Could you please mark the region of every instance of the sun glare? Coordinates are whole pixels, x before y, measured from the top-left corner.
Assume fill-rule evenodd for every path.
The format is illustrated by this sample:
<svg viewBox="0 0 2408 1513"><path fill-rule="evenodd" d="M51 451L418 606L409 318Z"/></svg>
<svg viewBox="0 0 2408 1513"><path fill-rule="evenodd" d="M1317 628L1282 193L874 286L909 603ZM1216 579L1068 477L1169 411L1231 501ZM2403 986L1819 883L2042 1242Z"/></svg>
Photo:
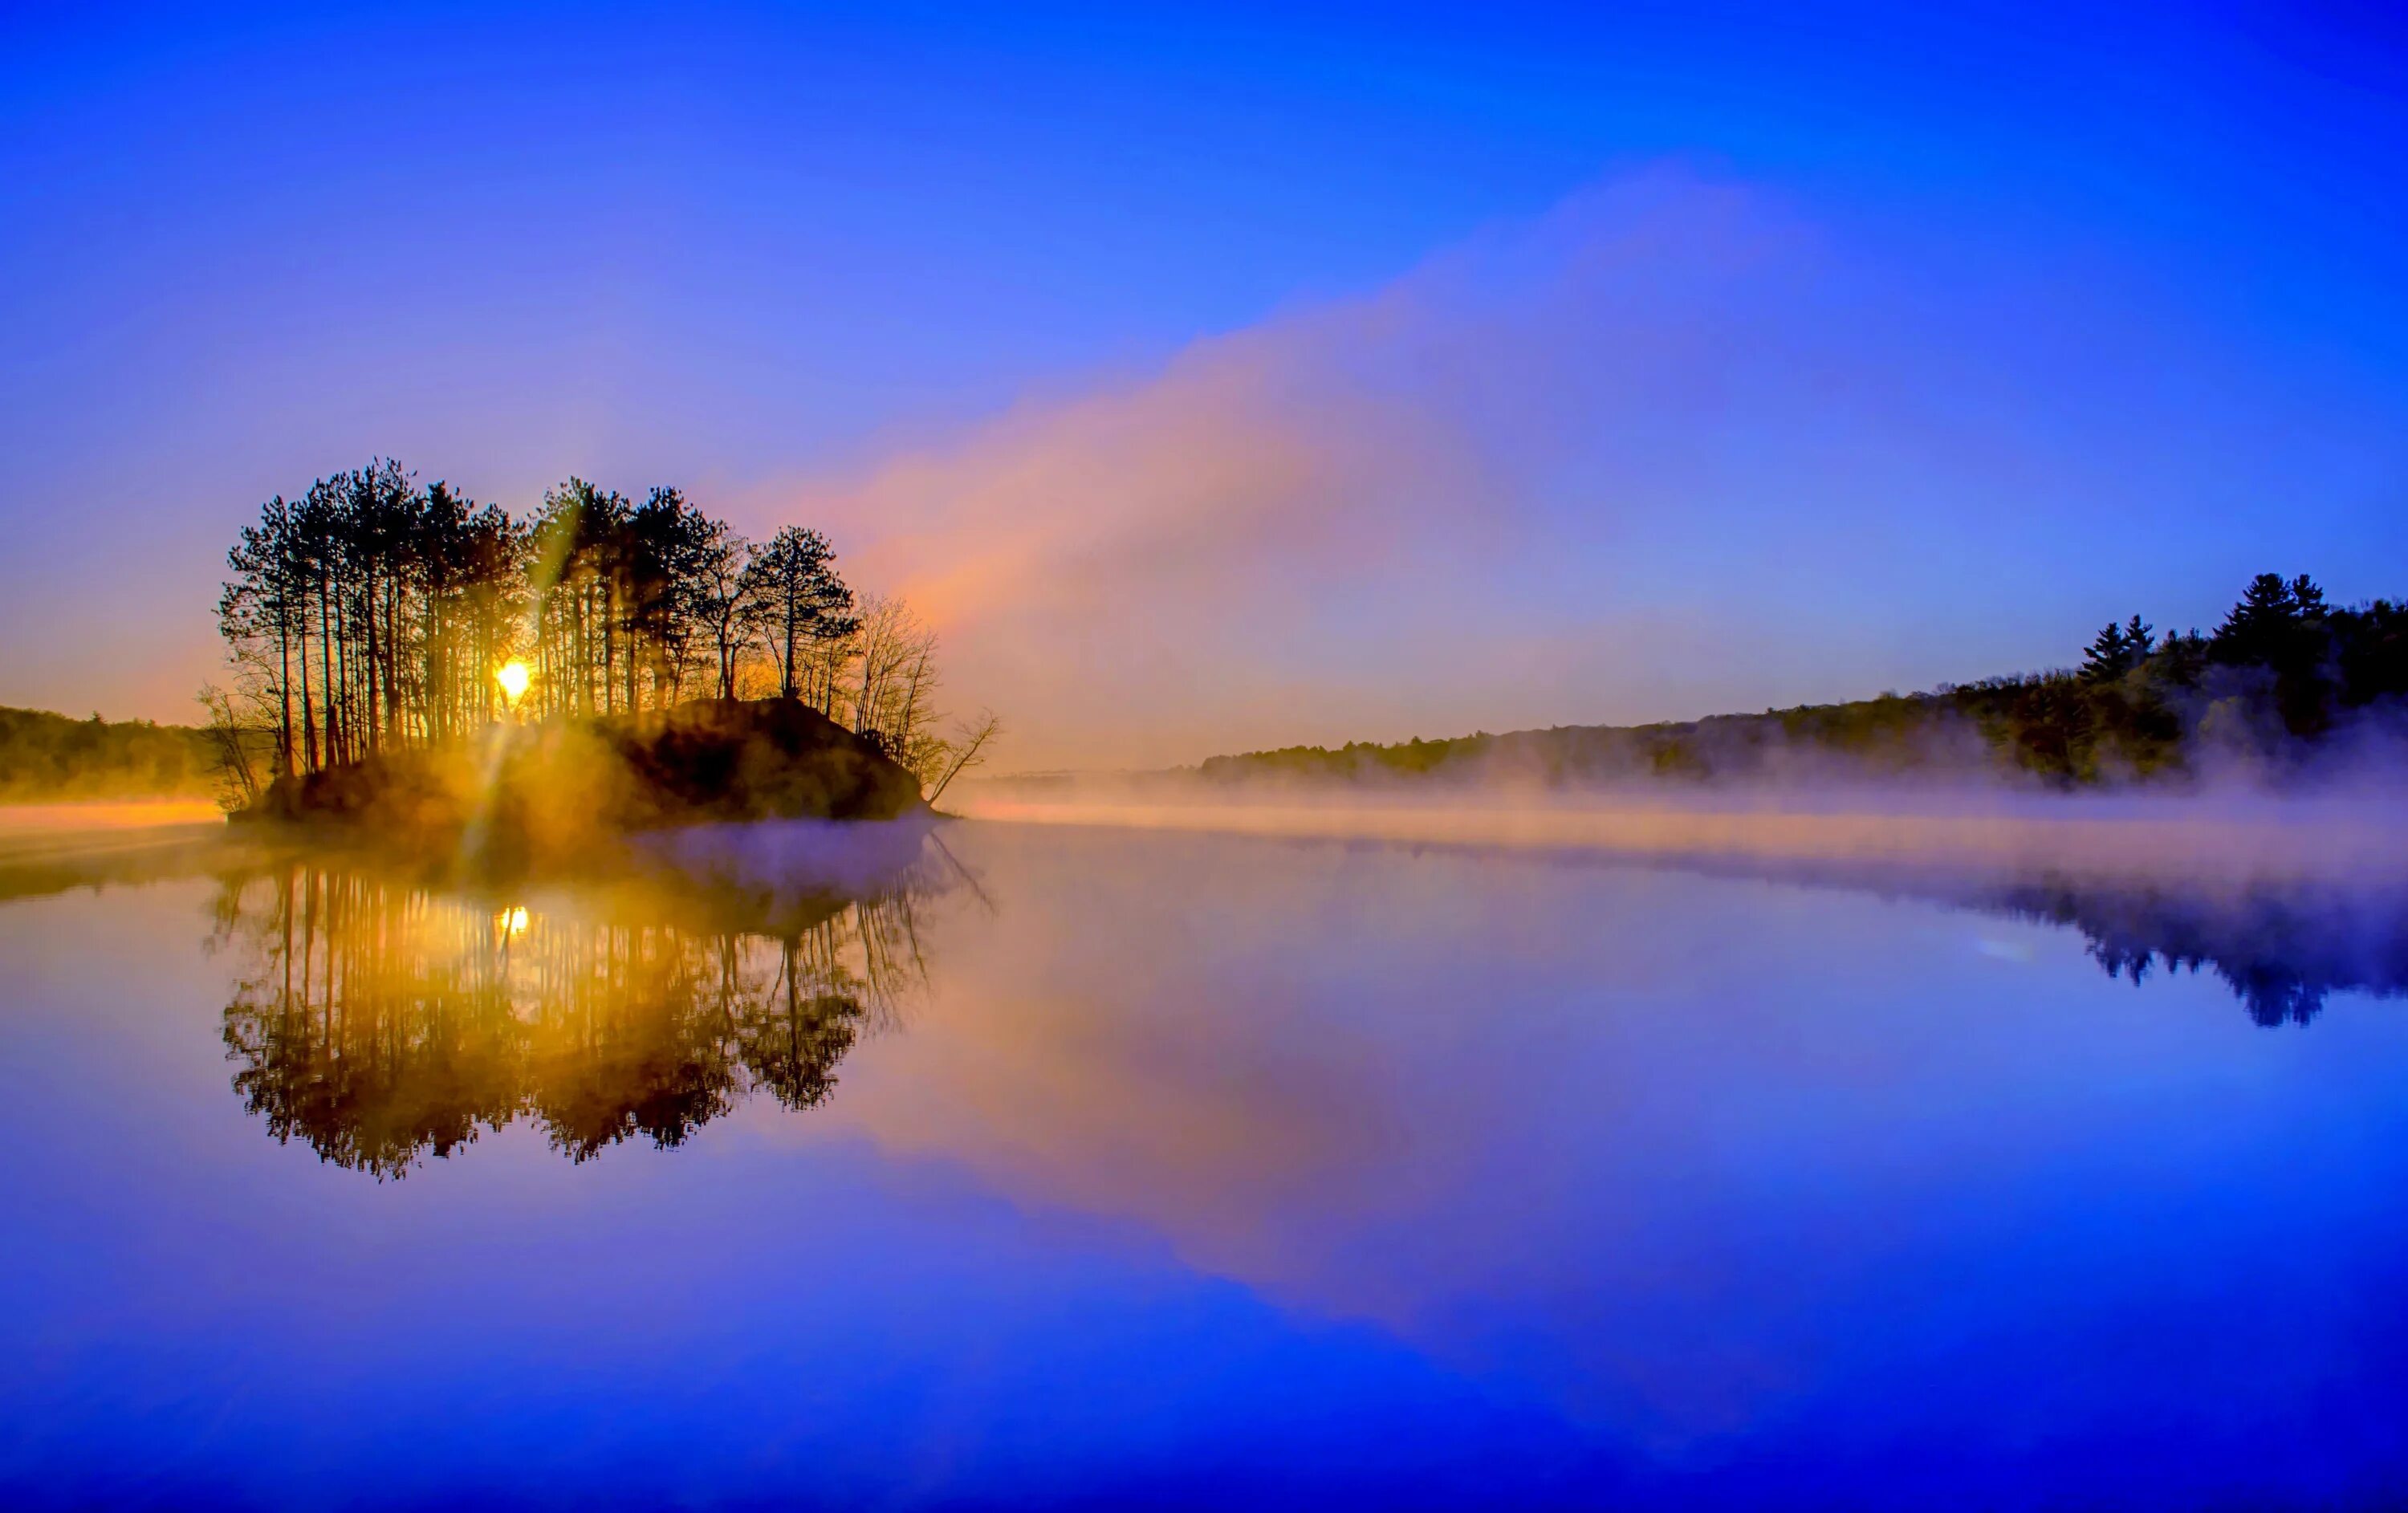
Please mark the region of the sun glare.
<svg viewBox="0 0 2408 1513"><path fill-rule="evenodd" d="M495 678L509 702L513 705L525 693L530 682L530 673L524 663L513 658L495 672Z"/></svg>

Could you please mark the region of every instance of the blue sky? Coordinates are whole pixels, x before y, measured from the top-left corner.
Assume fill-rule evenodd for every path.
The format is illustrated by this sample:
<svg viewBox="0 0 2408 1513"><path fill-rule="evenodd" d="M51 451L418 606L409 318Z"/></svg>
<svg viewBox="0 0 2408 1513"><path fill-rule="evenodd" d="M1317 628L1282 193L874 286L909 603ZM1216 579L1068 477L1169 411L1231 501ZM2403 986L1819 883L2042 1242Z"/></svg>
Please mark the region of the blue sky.
<svg viewBox="0 0 2408 1513"><path fill-rule="evenodd" d="M380 452L519 507L570 470L629 489L676 479L751 529L821 520L867 582L924 598L953 647L953 695L1013 717L1025 759L1190 760L1224 747L1757 707L2062 661L2110 613L2207 621L2259 565L2317 572L2344 597L2408 592L2408 24L2376 7L1831 7L1327 8L11 7L0 69L0 702L178 719L213 660L208 616L225 543L261 498ZM1243 468L1199 498L1197 447L1245 451L1271 413L1303 435L1351 437L1276 487ZM947 594L1014 534L1032 455L1055 507L1018 568L1027 605ZM1394 436L1444 435L1431 471L1402 478L1359 461ZM1202 556L1212 573L1156 593L1147 564Z"/></svg>

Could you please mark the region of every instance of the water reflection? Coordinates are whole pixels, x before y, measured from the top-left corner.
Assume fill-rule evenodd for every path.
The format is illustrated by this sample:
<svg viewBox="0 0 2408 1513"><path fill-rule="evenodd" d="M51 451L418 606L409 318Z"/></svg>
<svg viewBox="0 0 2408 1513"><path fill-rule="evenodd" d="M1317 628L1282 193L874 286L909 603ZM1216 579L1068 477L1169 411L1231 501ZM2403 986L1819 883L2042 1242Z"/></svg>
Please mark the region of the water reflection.
<svg viewBox="0 0 2408 1513"><path fill-rule="evenodd" d="M2090 875L2071 872L1952 869L1920 864L1715 861L1649 863L1674 870L1875 892L2073 929L2084 937L2087 953L2108 976L2141 985L2154 975L2206 972L2222 981L2260 1026L2306 1025L2335 992L2359 992L2385 998L2408 994L2408 878L2396 876L2258 878L2177 878L2161 874Z"/></svg>
<svg viewBox="0 0 2408 1513"><path fill-rule="evenodd" d="M236 1092L280 1142L301 1139L333 1163L388 1178L523 1119L571 1162L583 1162L632 1137L670 1149L757 1092L796 1111L823 1104L836 1086L838 1065L860 1037L892 1022L927 972L917 910L941 876L918 865L852 898L770 879L658 867L601 888L552 889L530 899L462 893L359 865L295 856L224 878L214 908L213 948L234 963L235 984L222 1021Z"/></svg>
<svg viewBox="0 0 2408 1513"><path fill-rule="evenodd" d="M2269 1027L2309 1023L2334 992L2408 995L2408 875L2232 878L1899 862L1555 853L1568 864L1641 866L1916 899L2078 931L2105 973L2139 984L2161 973L2208 973L2227 985L2255 1022ZM905 967L919 949L909 903L912 897L968 880L940 849L933 864L916 850L834 869L838 891L864 895L872 917L895 912L903 936L892 942L875 928L862 939L857 921L838 924L826 887L797 889L792 878L831 875L826 853L753 858L750 873L726 864L744 860L725 833L706 833L654 859L647 888L620 890L615 904L623 931L651 923L688 942L723 936L740 942L741 968L710 990L734 1003L762 976L793 978L782 958L768 967L768 946L803 948L830 927L878 957L865 981L894 983L921 975ZM325 894L332 877L352 863L320 857L313 882L302 887L296 876L309 865L288 857L276 903L261 897L266 881L248 873L228 881L222 927L229 936L239 913L246 933L272 916L275 949L318 958L344 948L321 938L327 931L366 928L380 910L434 917L456 906L450 945L421 944L439 954L493 932L485 905L460 899L452 906L434 887L402 888L389 902L355 897L337 904ZM0 900L209 872L221 876L240 856L257 872L256 855L195 831L0 848ZM543 941L533 949L556 949L576 911L546 920ZM805 949L798 996L810 986L810 949ZM380 900L396 888L352 878ZM304 938L288 948L283 916ZM498 972L507 955L497 942L489 971ZM630 935L626 949L653 949Z"/></svg>
<svg viewBox="0 0 2408 1513"><path fill-rule="evenodd" d="M2208 971L2226 984L2261 1027L2308 1023L2335 992L2355 991L2389 998L2408 992L2408 892L2296 885L2284 889L2177 891L2152 885L2103 888L2043 881L2002 889L1999 902L2008 913L2078 929L2091 957L2106 974L2141 985L2155 972Z"/></svg>
<svg viewBox="0 0 2408 1513"><path fill-rule="evenodd" d="M816 831L768 828L681 835L625 876L506 894L394 871L356 857L203 840L190 834L0 853L0 899L205 872L220 880L211 937L236 978L221 1026L236 1093L279 1141L303 1140L329 1162L384 1178L523 1119L576 1163L636 1136L668 1149L758 1092L798 1111L825 1102L846 1053L926 983L923 903L965 877L939 843L908 835L869 860L809 845ZM2101 971L2139 985L2162 973L2210 973L2265 1027L2308 1024L2335 992L2408 994L2408 880L2398 877L2227 878L1959 867L1915 862L1661 856L1636 861L1571 853L1560 864L1656 868L1908 898L2077 930Z"/></svg>
<svg viewBox="0 0 2408 1513"><path fill-rule="evenodd" d="M42 862L22 887L100 892L0 910L7 960L0 1281L31 1299L0 1343L25 1368L0 1399L25 1449L0 1463L86 1502L310 1504L366 1484L406 1504L1089 1506L1933 1506L1973 1485L1996 1506L2381 1505L2402 1490L2401 1282L2408 1018L2340 997L2303 1032L2253 1032L2227 989L2291 1026L2325 994L2401 992L2401 889L2379 879L1921 863L1625 858L968 824L941 831L996 900L994 913L931 845L950 901L881 873L830 881L799 834L679 836L641 877L479 886L307 850ZM99 1484L89 1468L165 1464L182 1479ZM220 955L194 973L207 907Z"/></svg>

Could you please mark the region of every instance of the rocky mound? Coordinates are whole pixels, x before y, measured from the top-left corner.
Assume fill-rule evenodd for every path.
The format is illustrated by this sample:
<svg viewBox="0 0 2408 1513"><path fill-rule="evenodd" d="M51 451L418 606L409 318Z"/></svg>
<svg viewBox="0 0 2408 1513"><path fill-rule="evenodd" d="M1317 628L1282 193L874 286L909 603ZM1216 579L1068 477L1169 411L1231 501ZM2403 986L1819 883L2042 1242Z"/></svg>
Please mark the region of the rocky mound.
<svg viewBox="0 0 2408 1513"><path fill-rule="evenodd" d="M634 716L496 727L480 739L439 749L386 753L277 783L241 818L327 821L364 828L385 839L449 844L464 839L553 855L631 832L690 824L779 819L887 820L923 808L918 778L885 755L875 741L845 730L796 700L698 701Z"/></svg>

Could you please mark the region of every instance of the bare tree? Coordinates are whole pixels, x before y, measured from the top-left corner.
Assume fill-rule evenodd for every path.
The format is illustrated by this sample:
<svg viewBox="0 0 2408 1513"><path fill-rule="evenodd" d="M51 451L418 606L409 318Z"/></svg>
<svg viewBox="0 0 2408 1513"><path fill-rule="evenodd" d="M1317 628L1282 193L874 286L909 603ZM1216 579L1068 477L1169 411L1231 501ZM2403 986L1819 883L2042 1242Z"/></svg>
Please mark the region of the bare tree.
<svg viewBox="0 0 2408 1513"><path fill-rule="evenodd" d="M983 764L986 748L1004 729L1001 720L991 710L982 710L978 718L965 726L947 743L948 760L939 778L927 794L926 802L933 806L950 783L962 773Z"/></svg>
<svg viewBox="0 0 2408 1513"><path fill-rule="evenodd" d="M752 611L753 581L746 572L754 550L751 544L720 522L712 521L696 550L689 591L691 611L710 643L718 672L717 696L731 701L738 696L738 671L745 652L756 640L760 621Z"/></svg>
<svg viewBox="0 0 2408 1513"><path fill-rule="evenodd" d="M235 695L214 683L202 685L195 697L208 713L207 732L211 757L219 786L221 806L231 812L250 806L259 799L262 786L253 755L275 740L275 729L244 721Z"/></svg>
<svg viewBox="0 0 2408 1513"><path fill-rule="evenodd" d="M940 716L932 704L941 681L935 658L939 638L900 598L870 595L862 600L858 629L852 639L857 667L852 695L851 724L855 733L872 736L889 755L919 775L924 783L936 775L944 758L946 743L934 733Z"/></svg>

